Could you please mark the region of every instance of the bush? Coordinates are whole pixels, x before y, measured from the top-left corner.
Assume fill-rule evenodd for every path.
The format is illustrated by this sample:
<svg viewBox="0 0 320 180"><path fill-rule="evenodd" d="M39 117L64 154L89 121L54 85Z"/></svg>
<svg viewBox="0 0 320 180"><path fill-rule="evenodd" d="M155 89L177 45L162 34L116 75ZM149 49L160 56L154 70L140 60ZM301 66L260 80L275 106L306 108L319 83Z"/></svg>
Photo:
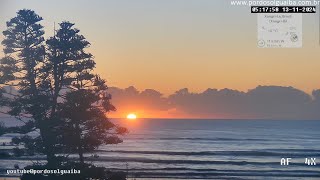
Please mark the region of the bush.
<svg viewBox="0 0 320 180"><path fill-rule="evenodd" d="M24 151L24 150L17 148L13 148L13 152L14 156L18 157L23 156L25 152Z"/></svg>
<svg viewBox="0 0 320 180"><path fill-rule="evenodd" d="M6 158L11 157L9 153L4 151L0 151L0 159L2 159Z"/></svg>

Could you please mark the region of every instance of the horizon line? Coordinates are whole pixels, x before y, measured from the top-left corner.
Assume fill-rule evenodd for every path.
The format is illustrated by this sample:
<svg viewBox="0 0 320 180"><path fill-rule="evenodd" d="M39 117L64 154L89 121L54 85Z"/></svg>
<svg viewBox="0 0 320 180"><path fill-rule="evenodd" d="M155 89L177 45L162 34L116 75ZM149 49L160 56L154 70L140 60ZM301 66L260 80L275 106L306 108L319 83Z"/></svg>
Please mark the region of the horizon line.
<svg viewBox="0 0 320 180"><path fill-rule="evenodd" d="M152 119L150 120L259 120L278 121L320 121L320 119L269 119L255 118L257 119L251 118L232 118L233 119L227 118L154 118L150 117L146 118L141 117L137 117L138 120L144 119L148 120ZM127 120L127 118L125 117L108 117L108 119L114 119L118 120L120 119Z"/></svg>

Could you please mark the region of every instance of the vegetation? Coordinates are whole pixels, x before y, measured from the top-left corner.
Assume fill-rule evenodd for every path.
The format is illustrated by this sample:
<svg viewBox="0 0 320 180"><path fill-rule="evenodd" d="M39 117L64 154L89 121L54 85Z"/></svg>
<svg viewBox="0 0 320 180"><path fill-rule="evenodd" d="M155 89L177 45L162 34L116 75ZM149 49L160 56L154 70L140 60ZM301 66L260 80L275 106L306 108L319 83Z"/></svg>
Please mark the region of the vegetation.
<svg viewBox="0 0 320 180"><path fill-rule="evenodd" d="M51 169L65 167L78 168L87 171L99 171L94 177L87 172L81 175L81 179L111 179L105 174L109 171L85 163L84 153L92 151L104 144L116 144L122 142L119 136L125 134L127 130L114 124L108 120L106 114L116 109L110 102L111 97L107 92L108 88L105 81L98 75L94 73L95 63L92 54L85 52L91 44L80 34L78 29L74 28L74 24L69 22L61 22L58 30L55 30L55 35L45 40L43 27L40 23L43 19L33 11L25 9L17 12L17 16L7 22L7 29L3 32L4 38L3 43L5 56L0 59L0 106L5 107L6 113L22 121L25 125L4 129L1 125L1 132L12 133L20 133L21 137L12 139L12 143L25 146L24 152L19 151L16 147L15 151L25 155L42 154L46 155L47 164L32 167ZM66 157L71 153L79 154L79 162L73 162ZM25 174L24 179L34 179L37 177ZM38 137L30 136L31 132L38 132ZM38 175L37 178L43 178L46 176ZM18 91L13 93L12 89ZM56 178L56 175L49 178Z"/></svg>

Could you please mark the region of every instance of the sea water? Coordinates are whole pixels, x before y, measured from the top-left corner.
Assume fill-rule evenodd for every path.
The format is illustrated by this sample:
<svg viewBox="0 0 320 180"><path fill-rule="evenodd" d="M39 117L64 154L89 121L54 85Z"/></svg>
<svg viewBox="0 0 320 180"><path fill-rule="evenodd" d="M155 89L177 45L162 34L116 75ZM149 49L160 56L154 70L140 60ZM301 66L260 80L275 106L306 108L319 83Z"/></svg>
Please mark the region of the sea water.
<svg viewBox="0 0 320 180"><path fill-rule="evenodd" d="M320 121L296 120L214 120L188 119L138 119L134 120L120 119L113 119L114 123L127 127L130 133L123 137L124 143L116 145L103 145L95 152L87 155L87 160L101 166L114 170L127 171L130 179L253 179L320 179L320 166ZM8 168L18 162L28 164L31 160L0 160L0 169ZM306 165L306 158L316 158L317 165ZM289 160L288 165L281 164L281 159ZM3 142L11 136L1 138Z"/></svg>

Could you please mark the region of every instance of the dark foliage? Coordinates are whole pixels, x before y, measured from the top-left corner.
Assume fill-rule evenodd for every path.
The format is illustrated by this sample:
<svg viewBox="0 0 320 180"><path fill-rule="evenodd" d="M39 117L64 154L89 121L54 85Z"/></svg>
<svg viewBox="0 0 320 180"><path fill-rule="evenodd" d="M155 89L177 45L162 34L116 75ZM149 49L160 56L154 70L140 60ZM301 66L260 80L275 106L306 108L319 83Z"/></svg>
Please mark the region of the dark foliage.
<svg viewBox="0 0 320 180"><path fill-rule="evenodd" d="M7 113L23 122L24 126L5 128L0 125L0 135L7 133L18 133L22 135L11 140L13 144L25 146L23 149L14 148L15 156L41 154L45 154L47 158L46 168L70 166L79 166L71 163L63 156L72 153L79 154L80 167L89 173L82 174L81 178L86 179L106 170L84 163L84 153L92 151L102 144L115 144L123 142L118 136L127 132L126 128L119 127L108 120L107 113L116 109L110 102L111 97L107 91L108 87L103 79L98 75L93 73L95 66L93 55L85 51L90 44L83 35L79 34L79 30L75 28L73 23L67 22L60 23L60 28L56 31L54 36L45 41L43 27L40 23L43 19L33 11L25 9L18 11L17 16L7 22L7 29L3 32L4 38L3 42L5 57L0 59L0 107L5 107ZM31 132L40 134L36 137L28 136ZM62 164L66 161L70 164Z"/></svg>
<svg viewBox="0 0 320 180"><path fill-rule="evenodd" d="M0 159L3 159L11 157L12 156L8 153L10 152L0 151Z"/></svg>

